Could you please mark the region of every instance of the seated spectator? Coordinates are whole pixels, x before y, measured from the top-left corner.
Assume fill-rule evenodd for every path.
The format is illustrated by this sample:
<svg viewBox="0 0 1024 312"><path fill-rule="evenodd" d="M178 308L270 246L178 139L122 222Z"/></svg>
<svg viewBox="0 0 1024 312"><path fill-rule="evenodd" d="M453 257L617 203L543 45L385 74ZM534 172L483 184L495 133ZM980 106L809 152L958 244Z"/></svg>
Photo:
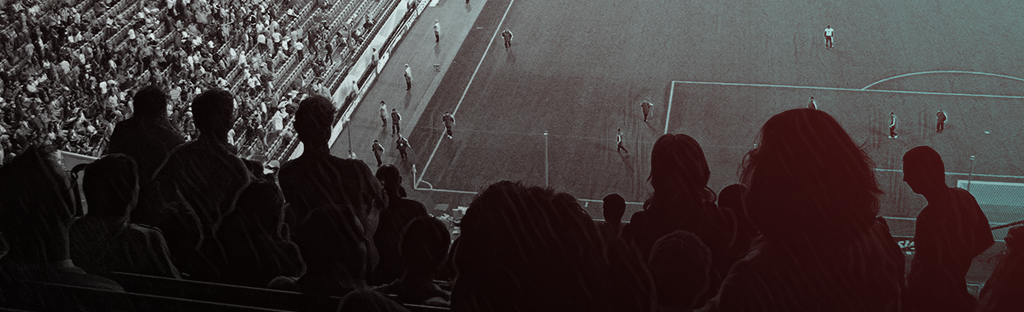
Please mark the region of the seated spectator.
<svg viewBox="0 0 1024 312"><path fill-rule="evenodd" d="M649 268L654 280L658 298L657 311L693 311L698 300L709 288L712 256L710 251L695 234L684 231L676 231L659 239L652 248L649 258Z"/></svg>
<svg viewBox="0 0 1024 312"><path fill-rule="evenodd" d="M342 209L338 207L326 207L310 211L308 217L298 225L293 238L300 249L307 266L307 272L295 282L298 291L309 294L321 296L341 296L353 290L367 288L366 277L371 269L369 253L371 242L366 239L364 227L355 214L355 209Z"/></svg>
<svg viewBox="0 0 1024 312"><path fill-rule="evenodd" d="M611 238L621 236L621 232L622 228L621 219L625 211L626 206L624 198L618 194L614 193L608 195L603 198L603 209L604 223L599 226L599 232L604 240L606 241Z"/></svg>
<svg viewBox="0 0 1024 312"><path fill-rule="evenodd" d="M647 255L642 255L637 247L620 236L604 238L605 247L604 255L609 267L608 272L613 288L611 295L613 302L614 311L651 311L655 305L654 286L654 280L647 267Z"/></svg>
<svg viewBox="0 0 1024 312"><path fill-rule="evenodd" d="M13 303L20 299L31 300L28 295L16 293L23 288L16 285L22 281L36 281L62 284L116 291L123 291L120 285L108 279L88 274L73 263L70 256L68 231L72 222L75 209L68 177L59 164L53 149L31 145L0 171L0 230L9 247L9 251L0 261L5 282L10 284L0 286L9 301L4 306L17 306Z"/></svg>
<svg viewBox="0 0 1024 312"><path fill-rule="evenodd" d="M460 276L452 291L452 311L592 311L612 310L607 303L610 286L605 274L607 267L600 255L599 240L594 223L571 195L539 187L529 187L517 182L502 181L491 185L475 197L462 221L462 233L454 261Z"/></svg>
<svg viewBox="0 0 1024 312"><path fill-rule="evenodd" d="M755 241L747 256L733 265L715 297L701 311L899 311L905 263L904 256L885 224L877 219L879 190L870 159L831 116L823 111L810 109L795 109L783 112L770 118L761 129L759 146L748 154L742 174L744 184L749 185L744 201L747 217L762 234L762 238Z"/></svg>
<svg viewBox="0 0 1024 312"><path fill-rule="evenodd" d="M144 225L129 223L129 218L138 198L138 186L139 178L136 165L132 158L124 154L110 154L85 166L82 188L89 208L88 213L73 224L70 233L70 241L71 255L80 267L94 273L123 272L175 278L182 278L170 258L170 254L162 233L159 229Z"/></svg>
<svg viewBox="0 0 1024 312"><path fill-rule="evenodd" d="M399 169L393 165L386 165L379 168L376 173L376 177L381 182L389 200L386 208L380 212L379 223L378 227L374 234L374 240L380 259L378 264L369 280L372 285L379 285L392 282L403 274L403 262L399 254L399 243L402 231L413 219L429 216L425 205L417 201L404 198L400 191L402 179Z"/></svg>
<svg viewBox="0 0 1024 312"><path fill-rule="evenodd" d="M283 195L274 181L260 180L249 185L243 192L237 201L235 211L225 218L215 237L204 242L203 253L215 266L219 277L217 281L237 285L256 287L265 287L273 279L279 276L300 277L305 270L305 266L297 245L286 239L287 235L282 235L284 210L286 206Z"/></svg>
<svg viewBox="0 0 1024 312"><path fill-rule="evenodd" d="M978 302L966 289L966 276L974 259L994 243L988 220L973 195L963 189L946 186L944 165L940 155L933 149L927 146L918 146L905 153L903 158L904 180L915 193L923 195L929 204L917 216L914 242L916 250L907 279L907 304L918 311L973 311Z"/></svg>
<svg viewBox="0 0 1024 312"><path fill-rule="evenodd" d="M735 230L734 217L726 210L719 209L715 204L715 195L707 186L710 176L710 171L702 148L692 137L682 134L665 134L656 141L651 154L651 170L649 181L654 190L652 197L645 202L645 210L633 214L630 223L623 230L623 236L637 245L642 255L649 255L654 242L664 236L677 230L689 231L697 235L713 254L713 271L711 277L711 289L717 289L722 277L728 270L727 254L731 245ZM709 293L698 302L702 304L713 295Z"/></svg>
<svg viewBox="0 0 1024 312"><path fill-rule="evenodd" d="M198 274L205 267L206 262L197 254L204 238L213 236L223 217L231 212L241 192L250 183L252 176L244 162L235 155L235 148L227 143L227 134L233 123L233 96L226 90L212 89L202 93L193 100L192 107L194 122L201 134L197 140L182 144L174 149L162 166L157 169L151 192L142 192L147 205L140 208L140 223L150 222L164 231L175 262L183 272Z"/></svg>
<svg viewBox="0 0 1024 312"><path fill-rule="evenodd" d="M397 300L404 303L417 304L424 304L444 306L450 305L450 292L442 289L433 282L435 274L446 258L451 240L448 230L442 222L431 216L426 216L415 219L406 226L401 235L401 259L404 267L404 271L399 279L390 284L375 289L385 293L397 295Z"/></svg>
<svg viewBox="0 0 1024 312"><path fill-rule="evenodd" d="M1005 239L1006 249L1000 258L996 267L982 289L976 311L981 312L1007 312L1024 310L1024 296L1020 296L1024 291L1024 256L1020 240L1024 235L1024 226L1017 226L1010 229Z"/></svg>
<svg viewBox="0 0 1024 312"><path fill-rule="evenodd" d="M380 293L369 289L361 289L350 292L341 299L337 310L339 312L408 312L409 310L402 305L392 300Z"/></svg>
<svg viewBox="0 0 1024 312"><path fill-rule="evenodd" d="M748 219L742 202L742 198L745 193L747 188L742 184L736 183L725 187L720 192L718 196L718 204L721 209L732 211L735 215L736 223L737 227L735 240L728 254L733 258L728 261L728 267L746 255L752 242L758 234L757 230Z"/></svg>

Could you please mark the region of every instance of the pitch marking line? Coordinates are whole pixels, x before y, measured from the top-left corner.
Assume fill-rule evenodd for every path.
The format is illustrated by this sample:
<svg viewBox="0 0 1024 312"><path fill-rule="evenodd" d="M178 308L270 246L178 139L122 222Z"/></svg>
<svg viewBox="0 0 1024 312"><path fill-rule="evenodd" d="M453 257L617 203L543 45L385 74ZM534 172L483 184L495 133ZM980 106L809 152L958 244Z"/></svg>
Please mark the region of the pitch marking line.
<svg viewBox="0 0 1024 312"><path fill-rule="evenodd" d="M515 0L511 0L499 24L491 38L484 53L474 71L455 108L451 114L454 118L468 91L491 47L506 18L511 6ZM420 173L420 178L413 184L413 189L419 190L418 187L419 183L423 181L422 177L423 177L436 153L445 136L443 133L439 138L439 139L427 162Z"/></svg>
<svg viewBox="0 0 1024 312"><path fill-rule="evenodd" d="M1024 82L1024 79L1012 76L989 73L981 72L968 71L948 70L943 70L939 71L927 71L904 74L891 77L880 80L870 84L860 90L866 90L875 85L889 80L901 78L910 76L928 74L968 74L988 76L1010 79Z"/></svg>
<svg viewBox="0 0 1024 312"><path fill-rule="evenodd" d="M870 89L839 88L833 87L800 86L792 85L762 84L740 83L714 82L694 81L673 81L673 90L676 83L688 84L707 85L739 86L750 87L782 88L795 89L827 90L834 91L870 92L879 93L913 94L922 95L955 96L977 97L990 98L1020 99L1024 99L1024 96L1008 95L975 94L969 93L953 93L941 92L919 91L886 90Z"/></svg>

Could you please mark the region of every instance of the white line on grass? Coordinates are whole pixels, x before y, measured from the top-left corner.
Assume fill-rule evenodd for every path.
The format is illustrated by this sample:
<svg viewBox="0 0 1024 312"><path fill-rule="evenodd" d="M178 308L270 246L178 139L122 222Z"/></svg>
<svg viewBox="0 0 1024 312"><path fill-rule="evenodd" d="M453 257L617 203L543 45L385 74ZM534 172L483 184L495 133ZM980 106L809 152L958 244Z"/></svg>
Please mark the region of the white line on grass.
<svg viewBox="0 0 1024 312"><path fill-rule="evenodd" d="M670 93L670 97L668 102L666 114L665 129L663 134L668 134L669 125L669 121L674 94L674 88L676 81L671 82Z"/></svg>
<svg viewBox="0 0 1024 312"><path fill-rule="evenodd" d="M451 115L454 117L462 103L476 75L491 47L498 33L499 32L510 9L515 0L511 0L500 22L487 46L484 53L474 71L461 97ZM442 133L437 143L427 162L420 173L420 178L413 186L414 189L418 190L419 182L423 181L423 177L445 136Z"/></svg>
<svg viewBox="0 0 1024 312"><path fill-rule="evenodd" d="M979 75L990 76L1009 79L1021 81L1024 81L1024 79L1012 76L989 73L981 72L968 71L948 70L943 70L941 71L927 71L904 74L891 77L880 80L866 86L861 90L865 90L875 85L889 80L901 78L910 76L926 74L970 74Z"/></svg>
<svg viewBox="0 0 1024 312"><path fill-rule="evenodd" d="M782 88L797 89L807 89L822 90L843 91L866 92L885 93L908 94L930 95L951 96L984 97L989 98L1024 99L1024 96L1000 95L981 94L959 93L934 92L922 91L909 91L887 90L863 89L824 87L787 85L767 84L736 83L718 82L690 81L673 81L673 85L677 83L708 85L741 86L754 87Z"/></svg>
<svg viewBox="0 0 1024 312"><path fill-rule="evenodd" d="M1023 179L1024 179L1024 176L1002 175L991 174L975 173L972 174L968 173L945 172L946 175L957 176L967 176L971 175L976 176L998 178ZM874 171L887 172L902 172L902 170L895 169L891 169L875 168Z"/></svg>

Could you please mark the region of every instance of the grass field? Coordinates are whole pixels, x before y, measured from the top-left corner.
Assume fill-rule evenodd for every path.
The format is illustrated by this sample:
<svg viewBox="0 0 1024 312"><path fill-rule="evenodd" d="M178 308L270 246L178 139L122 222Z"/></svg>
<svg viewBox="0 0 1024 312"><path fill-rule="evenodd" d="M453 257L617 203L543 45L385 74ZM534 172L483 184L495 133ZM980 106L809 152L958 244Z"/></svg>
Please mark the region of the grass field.
<svg viewBox="0 0 1024 312"><path fill-rule="evenodd" d="M709 186L716 191L737 180L741 158L754 145L759 127L774 114L806 105L809 96L814 96L820 108L832 114L873 159L884 191L882 215L894 217L894 234L913 235L913 218L926 203L902 182L901 155L916 145L932 145L944 158L950 186L958 180L1024 182L1021 154L1024 86L1021 52L1024 34L1017 27L1024 18L1024 2L991 0L983 5L953 1L726 1L540 1L491 0L487 3L409 139L419 147L411 157L421 164L415 187L427 192L429 202L466 206L478 190L502 178L549 186L582 199L592 217L601 218L598 200L610 192L624 195L632 212L649 196L649 152L655 140L666 132L692 135L703 146L713 173ZM441 114L453 111L457 121L454 140L442 138ZM887 139L889 111L900 116L899 139ZM991 205L1000 222L1020 214L1011 206ZM824 50L822 32L827 24L835 28L835 49ZM944 133L935 133L935 112L942 108L949 117ZM498 31L508 28L516 35L512 49L504 50ZM643 99L655 103L652 119L644 123L639 104ZM622 129L629 155L616 153L615 129ZM986 267L972 278L984 280Z"/></svg>

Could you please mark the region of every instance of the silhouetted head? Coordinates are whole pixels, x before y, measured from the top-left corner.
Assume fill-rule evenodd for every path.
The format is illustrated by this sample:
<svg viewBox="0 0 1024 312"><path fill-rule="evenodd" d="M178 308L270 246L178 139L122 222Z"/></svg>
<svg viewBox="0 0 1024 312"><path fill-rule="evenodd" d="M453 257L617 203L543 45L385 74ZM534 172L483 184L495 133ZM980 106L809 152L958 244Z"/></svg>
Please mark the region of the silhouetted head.
<svg viewBox="0 0 1024 312"><path fill-rule="evenodd" d="M196 128L200 131L201 136L205 137L209 136L218 140L226 140L228 131L231 129L233 120L234 100L230 92L222 89L211 89L202 93L194 99L191 107Z"/></svg>
<svg viewBox="0 0 1024 312"><path fill-rule="evenodd" d="M89 208L88 215L99 217L128 217L136 205L139 193L139 179L137 165L131 157L123 154L110 154L87 165L84 172L82 188Z"/></svg>
<svg viewBox="0 0 1024 312"><path fill-rule="evenodd" d="M301 142L306 146L320 146L328 143L330 139L332 123L335 115L335 107L328 98L320 95L313 95L301 101L298 109L295 114L295 119L294 126Z"/></svg>
<svg viewBox="0 0 1024 312"><path fill-rule="evenodd" d="M749 187L744 200L747 217L767 239L788 242L809 239L837 239L854 237L874 222L879 206L877 195L881 194L874 175L870 158L854 142L838 122L827 113L817 110L795 109L783 112L770 118L761 129L759 146L747 154L743 170L743 180Z"/></svg>
<svg viewBox="0 0 1024 312"><path fill-rule="evenodd" d="M133 102L134 116L167 117L167 96L160 88L155 85L149 85L136 92L133 98Z"/></svg>
<svg viewBox="0 0 1024 312"><path fill-rule="evenodd" d="M351 208L347 209L326 206L310 212L307 218L296 227L293 240L299 247L308 270L302 279L320 279L343 285L350 290L365 286L365 280L369 264L369 248L363 224Z"/></svg>
<svg viewBox="0 0 1024 312"><path fill-rule="evenodd" d="M395 165L390 164L379 167L375 175L382 184L386 190L400 186L402 181L402 177L399 169Z"/></svg>
<svg viewBox="0 0 1024 312"><path fill-rule="evenodd" d="M710 171L702 147L691 137L684 134L665 134L655 142L651 155L651 171L648 179L655 192L654 197L678 203L678 199L695 200L702 199L702 192L707 188L707 184L710 178Z"/></svg>
<svg viewBox="0 0 1024 312"><path fill-rule="evenodd" d="M448 251L451 238L447 228L440 220L430 216L416 218L409 222L402 231L399 246L400 255L409 273L417 273L432 274L439 268L444 261Z"/></svg>
<svg viewBox="0 0 1024 312"><path fill-rule="evenodd" d="M452 310L476 311L481 310L499 311L570 310L588 311L600 305L609 286L605 275L607 268L596 242L598 238L594 223L571 195L535 186L526 186L519 182L501 181L489 186L475 197L462 221L462 232L459 249L455 254L455 264L460 275L459 280L452 292Z"/></svg>
<svg viewBox="0 0 1024 312"><path fill-rule="evenodd" d="M918 146L905 153L903 157L903 164L904 174L903 181L907 183L915 193L923 195L942 190L946 188L945 180L944 165L940 155L933 149L927 146Z"/></svg>
<svg viewBox="0 0 1024 312"><path fill-rule="evenodd" d="M603 215L606 223L620 223L625 211L626 204L623 197L616 193L612 193L603 198Z"/></svg>
<svg viewBox="0 0 1024 312"><path fill-rule="evenodd" d="M10 252L2 259L5 261L40 264L69 259L68 231L73 217L75 208L68 176L57 160L54 149L47 147L31 146L0 169L0 230L10 246Z"/></svg>
<svg viewBox="0 0 1024 312"><path fill-rule="evenodd" d="M677 230L657 240L651 250L648 266L655 283L659 305L663 307L686 308L693 308L698 298L702 296L709 286L712 257L711 251L696 234L687 231Z"/></svg>
<svg viewBox="0 0 1024 312"><path fill-rule="evenodd" d="M285 198L280 188L273 181L267 180L256 180L247 186L239 197L236 203L236 208L232 214L239 214L249 222L253 222L269 233L277 233L283 221L284 214Z"/></svg>

